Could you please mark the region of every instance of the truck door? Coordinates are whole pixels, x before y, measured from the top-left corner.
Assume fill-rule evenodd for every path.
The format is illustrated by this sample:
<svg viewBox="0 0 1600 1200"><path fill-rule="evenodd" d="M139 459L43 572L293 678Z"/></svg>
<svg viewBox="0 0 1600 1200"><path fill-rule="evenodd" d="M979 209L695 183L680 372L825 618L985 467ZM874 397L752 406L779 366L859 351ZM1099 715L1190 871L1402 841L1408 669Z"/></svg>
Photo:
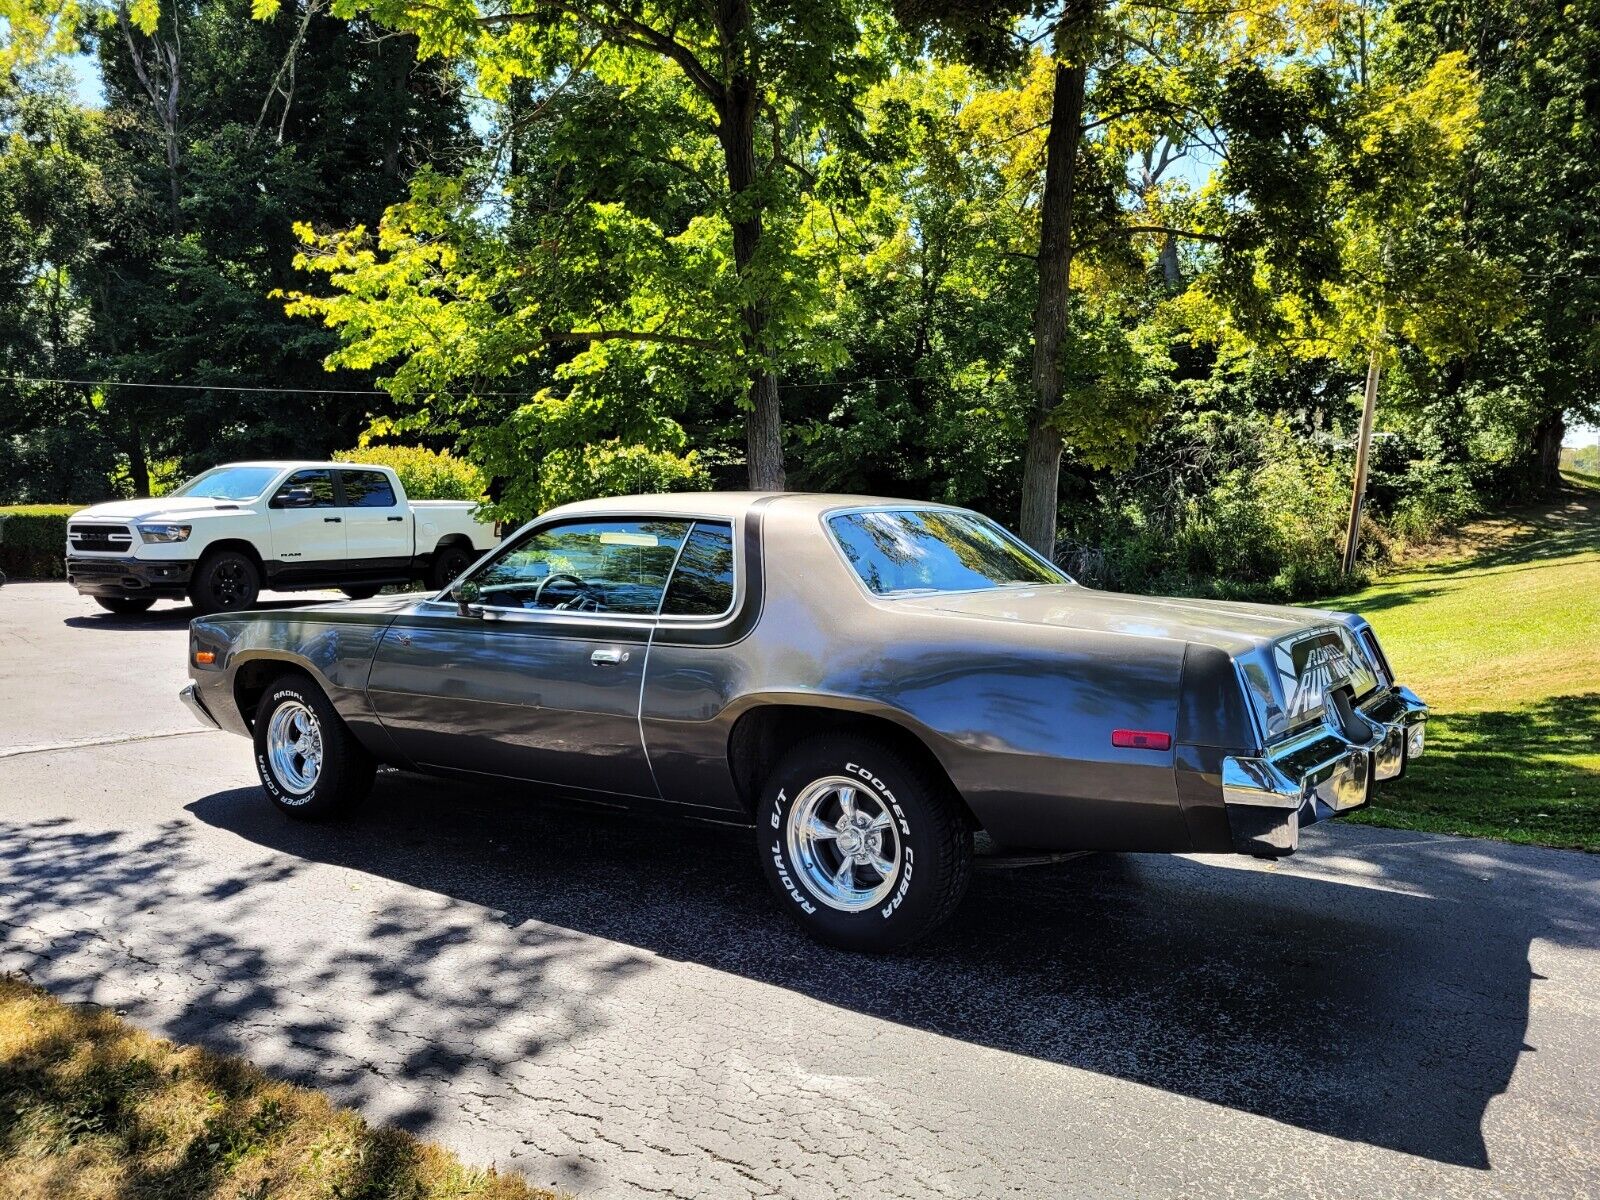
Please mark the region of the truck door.
<svg viewBox="0 0 1600 1200"><path fill-rule="evenodd" d="M269 574L273 579L288 581L311 579L321 574L333 574L342 568L346 554L346 535L332 471L325 468L312 468L295 471L277 489L268 505L273 566L269 565Z"/></svg>
<svg viewBox="0 0 1600 1200"><path fill-rule="evenodd" d="M344 504L341 510L346 532L347 554L352 570L362 574L381 575L408 575L413 551L413 524L409 507L398 495L390 479L384 472L367 469L343 469L338 472L343 491Z"/></svg>

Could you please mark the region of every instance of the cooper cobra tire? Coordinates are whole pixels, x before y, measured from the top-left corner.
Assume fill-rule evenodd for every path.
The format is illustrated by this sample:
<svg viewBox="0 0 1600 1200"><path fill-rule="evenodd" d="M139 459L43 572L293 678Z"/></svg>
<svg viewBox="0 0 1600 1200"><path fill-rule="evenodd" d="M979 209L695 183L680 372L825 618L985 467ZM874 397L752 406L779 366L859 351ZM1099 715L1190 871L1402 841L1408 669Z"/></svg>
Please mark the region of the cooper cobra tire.
<svg viewBox="0 0 1600 1200"><path fill-rule="evenodd" d="M263 789L277 808L296 819L315 821L341 816L357 806L371 790L376 763L349 730L321 690L304 676L292 674L279 677L268 687L257 708L253 734L256 764Z"/></svg>
<svg viewBox="0 0 1600 1200"><path fill-rule="evenodd" d="M849 950L883 952L902 948L934 931L950 917L966 890L971 875L973 842L971 830L948 782L930 766L892 746L857 734L823 734L805 740L788 751L766 779L757 809L757 846L766 875L782 906L813 938Z"/></svg>
<svg viewBox="0 0 1600 1200"><path fill-rule="evenodd" d="M109 597L97 596L94 601L104 609L117 615L135 615L143 613L150 609L155 602L153 598L125 597Z"/></svg>
<svg viewBox="0 0 1600 1200"><path fill-rule="evenodd" d="M473 553L456 543L452 543L438 549L433 557L429 570L429 586L435 590L442 590L470 566L475 557Z"/></svg>
<svg viewBox="0 0 1600 1200"><path fill-rule="evenodd" d="M223 611L246 609L253 605L258 597L261 583L260 569L250 557L237 551L224 550L206 556L196 569L189 588L190 599L196 611L202 615Z"/></svg>

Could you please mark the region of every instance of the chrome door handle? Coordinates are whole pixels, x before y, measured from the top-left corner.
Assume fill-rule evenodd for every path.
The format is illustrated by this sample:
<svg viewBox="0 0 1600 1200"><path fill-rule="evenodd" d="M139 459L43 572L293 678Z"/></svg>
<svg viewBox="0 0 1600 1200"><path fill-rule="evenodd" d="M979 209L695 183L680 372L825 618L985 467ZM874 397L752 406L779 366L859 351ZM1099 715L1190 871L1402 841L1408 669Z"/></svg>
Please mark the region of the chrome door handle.
<svg viewBox="0 0 1600 1200"><path fill-rule="evenodd" d="M621 649L608 648L594 650L591 655L591 663L598 666L617 665L627 661L629 657L629 652Z"/></svg>

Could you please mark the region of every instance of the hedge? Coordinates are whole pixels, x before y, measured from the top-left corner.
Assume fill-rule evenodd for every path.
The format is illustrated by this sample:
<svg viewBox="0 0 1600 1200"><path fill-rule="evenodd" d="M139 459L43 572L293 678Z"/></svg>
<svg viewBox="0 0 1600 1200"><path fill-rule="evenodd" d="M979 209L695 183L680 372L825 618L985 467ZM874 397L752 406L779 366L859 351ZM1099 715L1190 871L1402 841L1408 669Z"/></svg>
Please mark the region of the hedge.
<svg viewBox="0 0 1600 1200"><path fill-rule="evenodd" d="M0 506L0 572L14 579L64 579L64 567L67 517L85 506L79 505Z"/></svg>

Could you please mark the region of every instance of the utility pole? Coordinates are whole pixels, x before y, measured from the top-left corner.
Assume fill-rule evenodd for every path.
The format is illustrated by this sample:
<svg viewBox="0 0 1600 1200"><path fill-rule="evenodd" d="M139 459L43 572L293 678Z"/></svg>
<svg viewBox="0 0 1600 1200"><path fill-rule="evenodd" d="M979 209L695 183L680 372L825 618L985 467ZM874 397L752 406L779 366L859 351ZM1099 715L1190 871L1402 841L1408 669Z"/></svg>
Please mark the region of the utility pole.
<svg viewBox="0 0 1600 1200"><path fill-rule="evenodd" d="M1343 573L1347 576L1354 573L1359 543L1360 523L1364 505L1371 442L1373 434L1376 396L1381 367L1380 346L1375 342L1370 353L1362 416L1358 438L1352 499L1343 560Z"/></svg>

